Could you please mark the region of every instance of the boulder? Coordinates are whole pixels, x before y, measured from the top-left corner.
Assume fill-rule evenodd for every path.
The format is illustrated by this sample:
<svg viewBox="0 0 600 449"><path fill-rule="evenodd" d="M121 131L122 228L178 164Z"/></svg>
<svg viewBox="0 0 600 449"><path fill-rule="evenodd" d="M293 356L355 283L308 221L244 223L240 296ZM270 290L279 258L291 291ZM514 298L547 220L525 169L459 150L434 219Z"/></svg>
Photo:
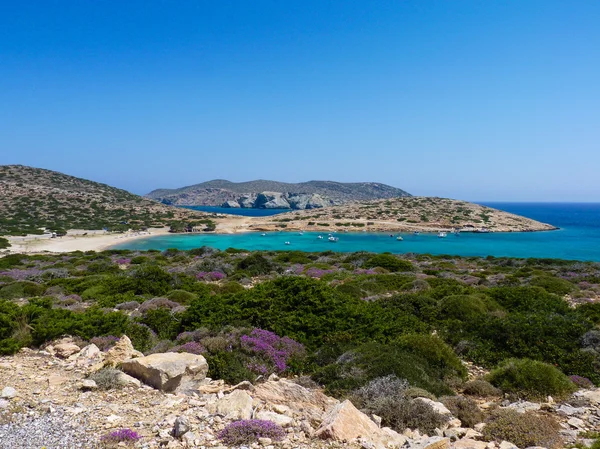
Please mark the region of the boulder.
<svg viewBox="0 0 600 449"><path fill-rule="evenodd" d="M180 438L189 431L190 431L191 427L188 419L184 416L180 416L175 420L172 432L172 435L177 438Z"/></svg>
<svg viewBox="0 0 600 449"><path fill-rule="evenodd" d="M217 414L233 420L246 419L250 419L252 416L253 400L249 394L242 390L234 390L234 391L226 395L215 402L207 406L208 410L211 414Z"/></svg>
<svg viewBox="0 0 600 449"><path fill-rule="evenodd" d="M239 208L241 207L239 203L239 202L232 200L228 200L223 203L221 207L226 208Z"/></svg>
<svg viewBox="0 0 600 449"><path fill-rule="evenodd" d="M208 364L203 356L186 353L160 353L134 359L127 360L121 363L121 369L126 373L157 389L167 392L187 392L198 387L201 381L205 379L208 369Z"/></svg>
<svg viewBox="0 0 600 449"><path fill-rule="evenodd" d="M413 444L411 445L411 449L450 449L450 439L448 438L437 436L433 436L435 437L430 437L420 441L419 443Z"/></svg>
<svg viewBox="0 0 600 449"><path fill-rule="evenodd" d="M600 388L592 390L586 390L578 392L577 395L586 399L593 404L600 405Z"/></svg>
<svg viewBox="0 0 600 449"><path fill-rule="evenodd" d="M338 401L327 396L318 390L311 390L288 380L283 379L276 381L271 380L257 385L253 393L254 398L269 404L275 409L276 406L285 406L289 411L285 412L291 416L300 417L299 421L306 420L314 426L318 426L321 422L324 411L325 412L338 403Z"/></svg>
<svg viewBox="0 0 600 449"><path fill-rule="evenodd" d="M258 207L255 204L257 198L257 194L246 194L248 195L244 195L237 200L237 203L243 208L251 208Z"/></svg>
<svg viewBox="0 0 600 449"><path fill-rule="evenodd" d="M79 388L85 391L94 390L96 390L98 387L95 381L91 379L83 379Z"/></svg>
<svg viewBox="0 0 600 449"><path fill-rule="evenodd" d="M452 414L448 408L443 404L440 402L434 401L428 398L420 397L418 397L413 400L423 402L429 405L438 413L447 416L452 416Z"/></svg>
<svg viewBox="0 0 600 449"><path fill-rule="evenodd" d="M108 350L105 356L105 366L116 366L127 360L137 357L144 356L133 348L131 341L126 335L123 335L117 342L115 345Z"/></svg>
<svg viewBox="0 0 600 449"><path fill-rule="evenodd" d="M59 343L53 346L54 351L56 356L65 359L79 352L80 350L79 346L71 342L66 342L62 343Z"/></svg>
<svg viewBox="0 0 600 449"><path fill-rule="evenodd" d="M329 439L342 442L349 442L355 440L360 440L365 445L370 446L372 445L377 448L385 448L389 444L402 445L407 439L389 428L379 429L378 425L374 422L365 414L360 412L348 399L332 408L324 418L318 430L316 431L315 436L322 439Z"/></svg>

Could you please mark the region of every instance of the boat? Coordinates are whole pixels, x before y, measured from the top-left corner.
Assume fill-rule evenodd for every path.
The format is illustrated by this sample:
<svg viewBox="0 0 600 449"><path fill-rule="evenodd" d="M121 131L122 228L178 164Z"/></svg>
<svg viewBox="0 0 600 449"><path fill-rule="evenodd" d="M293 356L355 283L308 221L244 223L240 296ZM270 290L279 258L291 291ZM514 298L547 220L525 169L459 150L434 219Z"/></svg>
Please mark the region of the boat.
<svg viewBox="0 0 600 449"><path fill-rule="evenodd" d="M262 233L261 236L266 236L266 233Z"/></svg>
<svg viewBox="0 0 600 449"><path fill-rule="evenodd" d="M297 234L302 235L303 235L303 232L301 231Z"/></svg>
<svg viewBox="0 0 600 449"><path fill-rule="evenodd" d="M418 231L414 231L413 234L415 236L417 236L421 233Z"/></svg>
<svg viewBox="0 0 600 449"><path fill-rule="evenodd" d="M403 241L403 237L399 236L395 239L398 241Z"/></svg>
<svg viewBox="0 0 600 449"><path fill-rule="evenodd" d="M320 235L316 238L320 239L323 239L323 236Z"/></svg>
<svg viewBox="0 0 600 449"><path fill-rule="evenodd" d="M438 235L439 238L445 238L447 235L447 233L445 232L439 232Z"/></svg>
<svg viewBox="0 0 600 449"><path fill-rule="evenodd" d="M288 240L287 242L286 240L285 245L290 245L291 244Z"/></svg>
<svg viewBox="0 0 600 449"><path fill-rule="evenodd" d="M331 236L327 239L331 242L336 242L340 239L337 237L336 237Z"/></svg>

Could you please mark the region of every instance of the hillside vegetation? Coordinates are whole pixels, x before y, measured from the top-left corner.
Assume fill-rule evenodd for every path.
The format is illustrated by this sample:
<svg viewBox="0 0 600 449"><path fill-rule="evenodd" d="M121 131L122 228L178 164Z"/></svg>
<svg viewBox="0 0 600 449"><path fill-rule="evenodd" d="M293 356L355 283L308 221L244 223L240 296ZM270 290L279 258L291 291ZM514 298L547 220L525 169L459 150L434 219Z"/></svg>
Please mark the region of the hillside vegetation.
<svg viewBox="0 0 600 449"><path fill-rule="evenodd" d="M369 201L357 202L323 209L296 211L269 217L262 217L253 220L252 227L263 230L273 230L283 227L293 230L299 229L321 231L349 229L353 230L362 229L374 231L409 232L413 231L436 232L442 230L480 231L484 229L490 232L539 231L556 229L554 226L513 214L477 204L456 200L432 197L406 197Z"/></svg>
<svg viewBox="0 0 600 449"><path fill-rule="evenodd" d="M19 235L41 233L41 227L52 230L117 228L153 227L169 225L180 221L201 220L206 218L205 214L188 210L169 207L114 187L48 170L17 165L0 166L0 235L13 234Z"/></svg>
<svg viewBox="0 0 600 449"><path fill-rule="evenodd" d="M180 205L206 205L219 206L230 201L238 201L243 197L253 198L257 195L264 192L277 193L289 195L317 195L333 204L341 204L351 201L410 196L406 191L384 184L371 182L355 183L342 183L330 181L311 181L297 184L263 180L236 183L225 180L215 180L177 189L160 189L150 192L147 197L169 204Z"/></svg>

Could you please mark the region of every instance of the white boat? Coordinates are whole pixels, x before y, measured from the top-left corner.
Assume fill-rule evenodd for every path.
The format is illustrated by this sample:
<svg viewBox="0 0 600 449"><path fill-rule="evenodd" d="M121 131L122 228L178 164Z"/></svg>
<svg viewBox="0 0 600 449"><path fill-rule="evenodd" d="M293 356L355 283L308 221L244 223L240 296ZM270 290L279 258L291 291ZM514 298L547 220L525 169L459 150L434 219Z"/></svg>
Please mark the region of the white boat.
<svg viewBox="0 0 600 449"><path fill-rule="evenodd" d="M266 233L262 233L261 236L266 236Z"/></svg>
<svg viewBox="0 0 600 449"><path fill-rule="evenodd" d="M288 240L287 242L286 240L285 245L290 245L291 244Z"/></svg>
<svg viewBox="0 0 600 449"><path fill-rule="evenodd" d="M332 236L327 239L331 242L336 242L340 239Z"/></svg>
<svg viewBox="0 0 600 449"><path fill-rule="evenodd" d="M447 235L447 233L445 232L440 232L439 234L438 232L438 237L441 238L445 238Z"/></svg>
<svg viewBox="0 0 600 449"><path fill-rule="evenodd" d="M323 236L319 235L318 238L319 239L323 239Z"/></svg>
<svg viewBox="0 0 600 449"><path fill-rule="evenodd" d="M398 241L403 241L403 238L400 236L399 236L395 239Z"/></svg>
<svg viewBox="0 0 600 449"><path fill-rule="evenodd" d="M297 234L302 235L303 235L303 232L301 231Z"/></svg>

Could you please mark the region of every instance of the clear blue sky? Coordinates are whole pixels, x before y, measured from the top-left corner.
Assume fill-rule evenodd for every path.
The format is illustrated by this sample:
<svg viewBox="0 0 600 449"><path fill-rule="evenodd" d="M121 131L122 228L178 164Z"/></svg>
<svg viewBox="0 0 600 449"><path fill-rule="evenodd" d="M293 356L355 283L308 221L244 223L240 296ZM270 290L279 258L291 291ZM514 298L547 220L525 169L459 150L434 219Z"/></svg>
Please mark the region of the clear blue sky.
<svg viewBox="0 0 600 449"><path fill-rule="evenodd" d="M53 169L142 193L158 187L178 187L220 177L236 181L264 178L293 182L317 179L384 182L417 194L477 200L600 201L600 0L460 0L397 0L149 1L0 0L0 165L17 163Z"/></svg>

